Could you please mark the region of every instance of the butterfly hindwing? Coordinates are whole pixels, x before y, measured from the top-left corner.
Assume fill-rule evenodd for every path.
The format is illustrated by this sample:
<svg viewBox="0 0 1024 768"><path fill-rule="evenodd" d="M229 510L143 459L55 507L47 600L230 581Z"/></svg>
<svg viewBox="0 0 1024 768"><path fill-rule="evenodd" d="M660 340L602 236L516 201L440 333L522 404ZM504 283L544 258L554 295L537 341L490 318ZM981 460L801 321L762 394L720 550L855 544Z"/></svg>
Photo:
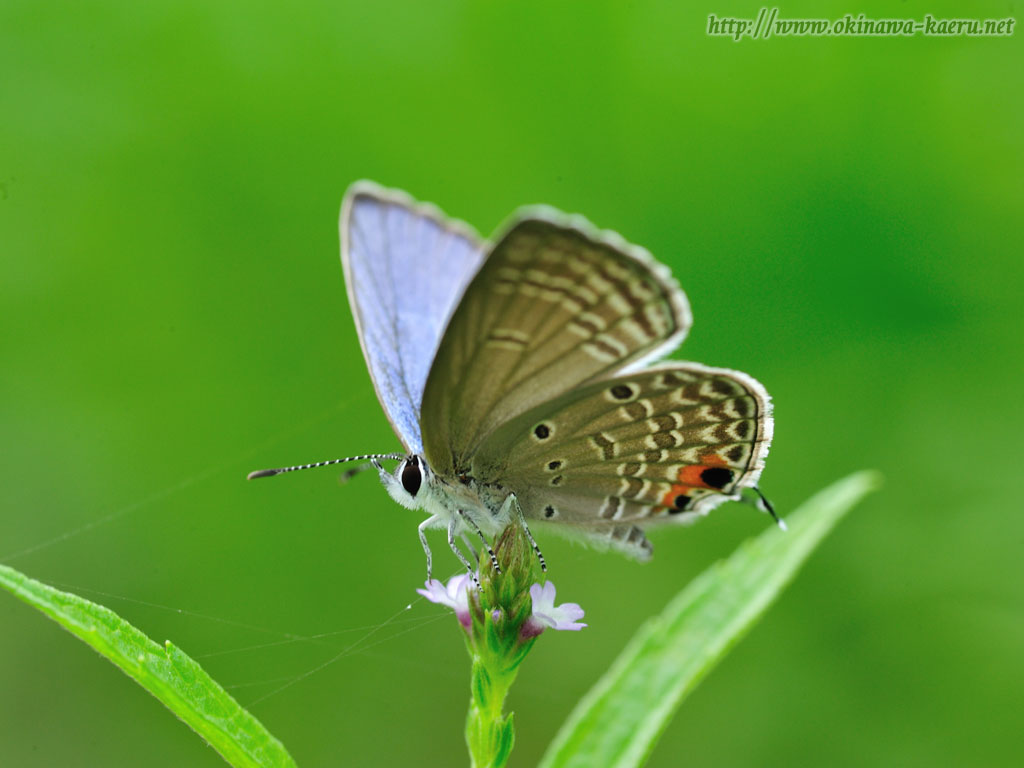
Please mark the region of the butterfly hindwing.
<svg viewBox="0 0 1024 768"><path fill-rule="evenodd" d="M681 363L669 364L588 384L529 411L500 428L487 439L473 459L472 475L483 483L496 483L514 492L527 518L558 523L593 540L602 541L643 558L651 551L639 528L657 523L693 520L758 480L772 435L771 405L766 392L758 382L739 372Z"/></svg>
<svg viewBox="0 0 1024 768"><path fill-rule="evenodd" d="M398 437L412 454L423 452L419 418L424 385L444 328L459 297L483 260L484 246L469 226L447 218L433 206L415 202L403 192L384 189L369 182L358 182L350 188L343 203L340 225L343 265L348 294L364 355L379 399Z"/></svg>
<svg viewBox="0 0 1024 768"><path fill-rule="evenodd" d="M666 269L641 249L629 245L613 234L598 232L583 220L535 209L522 214L501 237L466 290L446 330L426 383L421 420L427 459L434 469L444 475L458 472L493 431L520 414L586 382L641 363L677 346L691 323L686 298Z"/></svg>

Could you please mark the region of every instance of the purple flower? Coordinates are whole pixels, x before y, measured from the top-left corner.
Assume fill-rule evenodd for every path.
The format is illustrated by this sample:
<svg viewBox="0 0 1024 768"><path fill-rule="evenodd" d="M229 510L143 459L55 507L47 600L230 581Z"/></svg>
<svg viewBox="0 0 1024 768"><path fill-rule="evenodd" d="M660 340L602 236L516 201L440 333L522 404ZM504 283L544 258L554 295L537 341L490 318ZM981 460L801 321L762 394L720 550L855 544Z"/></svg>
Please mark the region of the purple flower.
<svg viewBox="0 0 1024 768"><path fill-rule="evenodd" d="M469 609L468 587L473 578L467 573L451 577L446 586L436 579L431 579L425 583L425 589L417 589L416 591L431 602L447 606L455 611L457 619L464 628L468 630L472 624Z"/></svg>
<svg viewBox="0 0 1024 768"><path fill-rule="evenodd" d="M584 610L576 603L566 603L559 606L554 605L556 589L553 583L549 581L543 585L536 583L530 587L530 592L532 603L532 615L522 627L521 634L525 637L533 637L539 635L547 626L557 630L571 630L578 631L588 625L576 621L584 617Z"/></svg>

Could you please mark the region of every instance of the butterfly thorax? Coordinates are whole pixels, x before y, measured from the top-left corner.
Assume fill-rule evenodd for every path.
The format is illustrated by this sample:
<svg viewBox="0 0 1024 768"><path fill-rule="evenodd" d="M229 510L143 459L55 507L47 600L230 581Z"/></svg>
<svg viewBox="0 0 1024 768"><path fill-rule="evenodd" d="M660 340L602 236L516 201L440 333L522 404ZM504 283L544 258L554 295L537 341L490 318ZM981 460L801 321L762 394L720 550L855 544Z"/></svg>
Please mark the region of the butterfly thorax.
<svg viewBox="0 0 1024 768"><path fill-rule="evenodd" d="M495 484L481 484L464 471L442 475L434 472L423 456L411 455L403 460L393 474L381 472L381 480L394 500L406 508L425 511L429 516L429 527L446 527L453 519L461 524L461 514L468 515L483 532L493 536L502 531L509 522L505 504L510 492Z"/></svg>

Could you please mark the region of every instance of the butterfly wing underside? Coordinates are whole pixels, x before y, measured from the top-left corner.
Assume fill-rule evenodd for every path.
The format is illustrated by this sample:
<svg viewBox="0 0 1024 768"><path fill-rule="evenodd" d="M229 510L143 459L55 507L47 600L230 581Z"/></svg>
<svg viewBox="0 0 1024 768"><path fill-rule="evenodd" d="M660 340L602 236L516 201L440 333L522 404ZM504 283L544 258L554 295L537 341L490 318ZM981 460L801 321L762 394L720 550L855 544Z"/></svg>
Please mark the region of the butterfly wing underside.
<svg viewBox="0 0 1024 768"><path fill-rule="evenodd" d="M643 560L652 552L642 529L652 524L690 521L757 482L772 438L771 401L761 384L743 373L688 363L668 364L594 383L568 393L526 413L494 432L474 458L473 473L481 482L496 483L516 493L526 518L559 523L560 530L578 533L590 542L618 549Z"/></svg>
<svg viewBox="0 0 1024 768"><path fill-rule="evenodd" d="M690 311L684 295L666 269L642 249L630 245L613 233L599 232L584 220L547 209L528 209L513 219L466 290L445 332L427 380L421 417L426 459L437 473L451 475L466 470L473 455L495 430L525 412L593 380L635 367L676 347L690 326Z"/></svg>
<svg viewBox="0 0 1024 768"><path fill-rule="evenodd" d="M369 182L358 182L348 189L342 208L340 223L342 262L349 299L364 356L380 402L399 439L410 453L423 453L419 416L428 372L446 324L460 296L483 260L483 243L468 225L449 219L433 206L416 202L400 191L384 189Z"/></svg>

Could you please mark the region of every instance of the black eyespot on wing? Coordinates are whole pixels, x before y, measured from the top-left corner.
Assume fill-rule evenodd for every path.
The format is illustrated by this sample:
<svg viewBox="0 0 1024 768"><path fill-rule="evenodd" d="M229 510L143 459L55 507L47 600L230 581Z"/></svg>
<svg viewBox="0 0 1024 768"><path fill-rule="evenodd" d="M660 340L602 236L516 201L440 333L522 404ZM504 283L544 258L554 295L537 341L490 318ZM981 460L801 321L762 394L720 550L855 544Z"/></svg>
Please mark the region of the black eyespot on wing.
<svg viewBox="0 0 1024 768"><path fill-rule="evenodd" d="M422 484L422 475L417 457L413 457L406 462L401 474L401 482L403 487L411 496L415 497Z"/></svg>
<svg viewBox="0 0 1024 768"><path fill-rule="evenodd" d="M634 391L630 386L623 384L619 384L612 387L610 390L612 397L619 400L625 400L630 398L634 395Z"/></svg>
<svg viewBox="0 0 1024 768"><path fill-rule="evenodd" d="M720 490L732 481L734 474L732 470L724 467L708 467L702 471L700 476L702 481L708 486Z"/></svg>
<svg viewBox="0 0 1024 768"><path fill-rule="evenodd" d="M559 460L554 460L549 462L547 466L548 470L552 471L556 471L562 466L562 462Z"/></svg>
<svg viewBox="0 0 1024 768"><path fill-rule="evenodd" d="M681 494L676 496L673 502L674 506L668 510L669 514L677 514L683 512L691 500L689 496Z"/></svg>
<svg viewBox="0 0 1024 768"><path fill-rule="evenodd" d="M545 506L545 518L552 518L555 514L555 509L550 505Z"/></svg>
<svg viewBox="0 0 1024 768"><path fill-rule="evenodd" d="M549 425L542 423L536 426L534 430L534 434L537 438L541 440L545 439L549 437L551 431Z"/></svg>

